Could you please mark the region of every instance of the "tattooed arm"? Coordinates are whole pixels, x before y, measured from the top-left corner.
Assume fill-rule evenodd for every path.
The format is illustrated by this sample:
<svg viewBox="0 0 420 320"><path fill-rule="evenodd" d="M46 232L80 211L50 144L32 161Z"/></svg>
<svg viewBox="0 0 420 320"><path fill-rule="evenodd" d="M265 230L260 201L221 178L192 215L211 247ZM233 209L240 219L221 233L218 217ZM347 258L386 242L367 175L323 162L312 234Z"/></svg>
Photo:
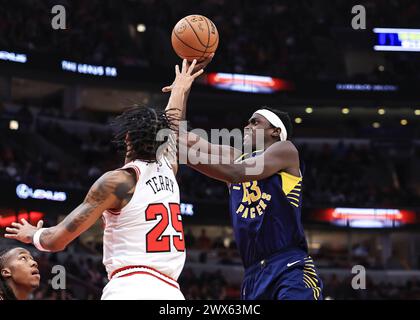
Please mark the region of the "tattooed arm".
<svg viewBox="0 0 420 320"><path fill-rule="evenodd" d="M103 175L93 184L83 202L75 209L61 222L57 225L53 227L45 229L41 236L40 241L41 245L46 249L55 252L64 250L68 244L93 225L106 209L120 209L126 205L130 200L134 191L136 181L133 175L129 172L125 170L117 170L108 172ZM11 228L6 228L7 233L4 237L18 240L25 243L32 243L34 234L42 225L36 227L29 224L26 220L22 219L22 223L13 223Z"/></svg>

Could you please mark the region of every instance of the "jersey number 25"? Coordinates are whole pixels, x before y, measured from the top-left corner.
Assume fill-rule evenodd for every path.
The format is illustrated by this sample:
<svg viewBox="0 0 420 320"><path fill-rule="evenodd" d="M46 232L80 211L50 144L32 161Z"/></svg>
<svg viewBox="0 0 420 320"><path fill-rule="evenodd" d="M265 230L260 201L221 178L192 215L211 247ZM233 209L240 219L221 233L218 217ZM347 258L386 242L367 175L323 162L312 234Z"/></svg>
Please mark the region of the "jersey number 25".
<svg viewBox="0 0 420 320"><path fill-rule="evenodd" d="M162 203L155 203L148 206L145 212L147 221L157 220L158 216L162 217L157 225L146 234L146 252L171 252L171 237L176 251L185 251L185 245L182 222L181 221L180 205L177 203L169 203L169 213L166 206ZM161 236L169 225L169 214L170 216L170 220L173 227L179 235L168 236L170 235Z"/></svg>

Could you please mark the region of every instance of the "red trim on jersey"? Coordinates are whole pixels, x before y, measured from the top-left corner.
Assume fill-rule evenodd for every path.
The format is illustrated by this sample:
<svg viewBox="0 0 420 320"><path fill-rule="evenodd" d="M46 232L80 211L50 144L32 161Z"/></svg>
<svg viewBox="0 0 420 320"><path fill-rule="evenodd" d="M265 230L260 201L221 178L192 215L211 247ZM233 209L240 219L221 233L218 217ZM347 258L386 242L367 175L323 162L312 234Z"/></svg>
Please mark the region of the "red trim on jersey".
<svg viewBox="0 0 420 320"><path fill-rule="evenodd" d="M121 169L134 169L135 173L136 173L137 181L139 180L140 176L140 170L136 165L132 164L129 164L125 166Z"/></svg>
<svg viewBox="0 0 420 320"><path fill-rule="evenodd" d="M110 214L115 215L119 215L121 214L121 210L117 210L107 209L106 212L107 210Z"/></svg>
<svg viewBox="0 0 420 320"><path fill-rule="evenodd" d="M144 274L152 276L158 279L175 288L179 290L179 288L175 285L153 274L149 272L145 271L138 271L130 273L121 276L120 278L126 277L138 274Z"/></svg>
<svg viewBox="0 0 420 320"><path fill-rule="evenodd" d="M139 265L137 266L128 266L120 268L112 272L110 279L111 279L118 273L127 270L135 268L142 268L151 270L159 274L164 277L165 277L177 283L178 282L174 279L153 268L145 266ZM120 277L122 277L134 274L137 272L135 270L135 272L124 275ZM150 274L156 277L156 276L150 273L146 273L149 274ZM164 279L158 278L161 279L161 280L166 282ZM168 283L172 285L174 284Z"/></svg>

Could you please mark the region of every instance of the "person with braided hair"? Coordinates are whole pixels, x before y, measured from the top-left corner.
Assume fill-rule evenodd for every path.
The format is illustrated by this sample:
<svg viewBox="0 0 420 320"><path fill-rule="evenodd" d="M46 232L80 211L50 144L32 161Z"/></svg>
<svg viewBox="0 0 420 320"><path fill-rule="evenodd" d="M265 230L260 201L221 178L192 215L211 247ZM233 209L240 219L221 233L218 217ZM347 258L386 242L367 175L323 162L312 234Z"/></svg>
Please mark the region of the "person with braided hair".
<svg viewBox="0 0 420 320"><path fill-rule="evenodd" d="M167 107L162 111L149 107L134 106L115 119L114 124L116 131L114 142L125 151L125 165L118 169L105 173L93 184L82 203L59 224L49 228L34 227L24 219L6 228L6 238L18 240L25 243L33 243L38 250L56 252L64 250L68 244L88 229L101 217L105 221L103 262L107 271L109 282L103 290L102 300L185 300L177 281L185 263L186 251L180 209L180 198L179 189L175 176L177 172L177 164L168 159L171 138L176 139L176 130L180 120L185 119L185 99L195 79L203 73L203 68L211 61L212 57L199 63L195 60L190 64L184 59L181 70L177 65L175 80L171 86L163 88L163 92L171 91ZM165 137L161 136L162 131L170 132Z"/></svg>
<svg viewBox="0 0 420 320"><path fill-rule="evenodd" d="M27 300L32 292L40 286L40 275L37 262L33 258L28 250L19 247L0 251L0 300Z"/></svg>

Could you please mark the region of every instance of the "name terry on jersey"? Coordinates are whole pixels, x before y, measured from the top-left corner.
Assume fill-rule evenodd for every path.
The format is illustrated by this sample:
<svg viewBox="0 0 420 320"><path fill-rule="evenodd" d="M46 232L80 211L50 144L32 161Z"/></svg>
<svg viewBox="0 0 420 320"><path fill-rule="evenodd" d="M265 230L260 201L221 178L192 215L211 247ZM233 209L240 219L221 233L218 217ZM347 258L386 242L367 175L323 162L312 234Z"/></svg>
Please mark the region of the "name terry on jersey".
<svg viewBox="0 0 420 320"><path fill-rule="evenodd" d="M171 179L165 176L160 175L157 177L152 177L151 179L147 180L146 184L153 190L154 194L155 194L161 191L169 191L173 193L174 193L174 181Z"/></svg>

